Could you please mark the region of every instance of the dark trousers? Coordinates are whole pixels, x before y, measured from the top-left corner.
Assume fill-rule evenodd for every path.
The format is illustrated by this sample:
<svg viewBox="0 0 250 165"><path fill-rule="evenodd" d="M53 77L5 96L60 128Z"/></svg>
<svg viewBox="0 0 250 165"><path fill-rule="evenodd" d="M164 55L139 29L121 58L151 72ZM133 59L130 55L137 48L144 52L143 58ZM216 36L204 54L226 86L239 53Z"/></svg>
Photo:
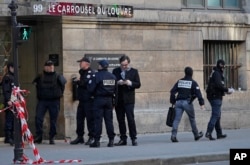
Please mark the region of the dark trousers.
<svg viewBox="0 0 250 165"><path fill-rule="evenodd" d="M134 113L134 104L119 104L119 102L115 109L116 111L117 119L119 126L120 136L121 140L127 140L126 130L126 126L125 117L126 115L128 124L130 138L133 140L133 139L137 139L136 122L135 124Z"/></svg>
<svg viewBox="0 0 250 165"><path fill-rule="evenodd" d="M208 124L207 131L208 133L212 134L214 128L215 128L217 135L221 135L222 134L222 130L220 122L221 116L221 112L222 100L220 99L217 99L213 100L209 100L209 102L212 108L211 116Z"/></svg>
<svg viewBox="0 0 250 165"><path fill-rule="evenodd" d="M113 122L113 112L112 97L108 98L102 97L95 97L94 102L93 109L94 113L95 129L95 140L99 141L101 137L102 131L102 126L103 118L105 123L107 134L110 140L113 140L115 136Z"/></svg>
<svg viewBox="0 0 250 165"><path fill-rule="evenodd" d="M94 137L94 121L92 105L93 107L93 101L92 99L88 101L79 101L79 104L78 104L76 117L77 121L77 125L76 132L78 136L82 137L84 134L85 118L87 122L88 136L90 137Z"/></svg>
<svg viewBox="0 0 250 165"><path fill-rule="evenodd" d="M5 137L9 135L13 135L14 127L14 115L12 111L8 109L8 110L5 111L5 129L4 127L5 133ZM7 103L6 102L5 107L8 107Z"/></svg>
<svg viewBox="0 0 250 165"><path fill-rule="evenodd" d="M39 100L36 109L36 115L35 119L36 129L36 135L38 136L42 136L43 134L43 127L44 117L47 111L48 110L50 118L50 130L49 134L50 138L53 138L56 134L57 133L56 128L56 124L60 109L60 99L56 100Z"/></svg>

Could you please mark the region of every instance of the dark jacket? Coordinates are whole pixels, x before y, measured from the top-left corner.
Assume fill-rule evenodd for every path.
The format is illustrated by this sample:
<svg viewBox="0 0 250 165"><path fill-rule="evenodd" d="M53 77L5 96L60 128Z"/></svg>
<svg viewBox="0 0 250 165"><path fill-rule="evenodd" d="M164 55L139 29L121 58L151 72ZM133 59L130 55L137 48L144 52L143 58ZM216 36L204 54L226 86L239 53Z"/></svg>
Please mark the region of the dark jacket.
<svg viewBox="0 0 250 165"><path fill-rule="evenodd" d="M228 92L228 87L227 89L224 85L224 77L223 73L219 68L215 67L214 67L209 79L208 86L206 90L207 95L207 99L209 100L218 99L222 99L225 94L225 92Z"/></svg>
<svg viewBox="0 0 250 165"><path fill-rule="evenodd" d="M60 98L63 94L65 88L66 80L62 75L58 74L55 72L46 72L44 71L43 73L36 77L33 81L33 83L36 83L37 93L37 98L41 100L47 100L60 99Z"/></svg>
<svg viewBox="0 0 250 165"><path fill-rule="evenodd" d="M137 69L131 68L130 69L126 71L125 78L126 79L131 81L132 82L132 86L122 85L118 85L117 104L121 103L128 104L134 104L135 102L135 89L136 89L140 88L141 84L139 74ZM122 79L121 74L122 71L120 67L116 68L115 68L112 73L116 76L117 81L121 80Z"/></svg>
<svg viewBox="0 0 250 165"><path fill-rule="evenodd" d="M114 95L116 90L116 77L106 69L102 69L97 72L89 82L88 85L88 89L92 94L93 92L94 97L109 97L113 98Z"/></svg>
<svg viewBox="0 0 250 165"><path fill-rule="evenodd" d="M14 86L14 73L10 72L6 73L8 74L5 74L3 78L1 83L2 87L3 96L4 98L4 102L6 103L10 100L12 91L12 89Z"/></svg>
<svg viewBox="0 0 250 165"><path fill-rule="evenodd" d="M193 80L192 77L188 76L185 76L185 77L177 81L173 87L170 92L170 102L171 104L175 104L176 100L188 100L191 104L196 97L197 97L200 105L204 105L204 100L201 93L200 89L196 81ZM178 93L177 98L176 95L175 97L176 93Z"/></svg>
<svg viewBox="0 0 250 165"><path fill-rule="evenodd" d="M79 72L80 76L80 80L76 82L78 87L77 89L77 93L79 101L89 101L87 100L91 99L92 95L87 89L87 85L90 79L91 81L92 77L96 74L95 73L91 68L89 68L86 70L80 69Z"/></svg>

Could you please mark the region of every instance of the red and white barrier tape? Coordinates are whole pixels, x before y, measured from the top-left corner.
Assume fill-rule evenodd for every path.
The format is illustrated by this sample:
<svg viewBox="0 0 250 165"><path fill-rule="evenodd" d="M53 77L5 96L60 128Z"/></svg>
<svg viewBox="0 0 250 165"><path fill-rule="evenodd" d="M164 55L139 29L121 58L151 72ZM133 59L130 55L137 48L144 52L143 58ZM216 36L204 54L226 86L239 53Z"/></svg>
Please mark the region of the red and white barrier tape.
<svg viewBox="0 0 250 165"><path fill-rule="evenodd" d="M2 110L0 110L0 113L8 109L13 111L13 107L15 107L17 112L16 114L19 119L20 119L21 123L21 127L22 145L23 149L24 147L24 143L26 140L31 148L32 148L35 159L36 160L29 159L24 153L23 156L23 160L22 162L18 161L14 161L14 164L41 164L60 163L77 163L83 161L81 160L67 160L51 161L47 161L42 158L41 157L38 150L35 145L33 136L28 127L28 125L25 116L27 115L26 102L23 96L23 94L27 94L29 92L25 90L20 90L19 87L14 87L12 90L12 100L13 106L8 107Z"/></svg>

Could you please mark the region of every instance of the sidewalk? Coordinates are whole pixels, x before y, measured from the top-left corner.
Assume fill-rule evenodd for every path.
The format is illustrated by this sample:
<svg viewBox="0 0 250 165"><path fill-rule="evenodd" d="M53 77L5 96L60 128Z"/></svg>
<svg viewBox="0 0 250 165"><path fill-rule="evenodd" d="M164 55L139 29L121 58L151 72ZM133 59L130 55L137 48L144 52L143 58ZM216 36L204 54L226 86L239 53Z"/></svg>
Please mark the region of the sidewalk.
<svg viewBox="0 0 250 165"><path fill-rule="evenodd" d="M233 148L250 148L250 129L245 129L223 130L229 136L225 139L210 141L204 137L198 141L194 141L193 137L191 132L182 132L178 133L178 143L172 143L170 140L170 133L158 134L152 134L138 135L138 146L132 146L130 139L127 146L116 146L111 148L107 147L107 139L104 138L100 148L89 148L88 146L80 144L78 145L71 145L61 140L57 140L55 145L49 145L46 140L41 144L36 144L40 155L43 159L55 161L64 160L83 160L79 163L71 163L74 164L79 164L83 165L87 164L104 165L141 165L180 164L197 163L211 161L229 160L229 151ZM12 164L12 160L14 157L14 148L0 141L0 159L3 164L8 165ZM23 151L30 159L35 159L33 155L32 150L27 144ZM117 137L115 141L116 143L119 139Z"/></svg>

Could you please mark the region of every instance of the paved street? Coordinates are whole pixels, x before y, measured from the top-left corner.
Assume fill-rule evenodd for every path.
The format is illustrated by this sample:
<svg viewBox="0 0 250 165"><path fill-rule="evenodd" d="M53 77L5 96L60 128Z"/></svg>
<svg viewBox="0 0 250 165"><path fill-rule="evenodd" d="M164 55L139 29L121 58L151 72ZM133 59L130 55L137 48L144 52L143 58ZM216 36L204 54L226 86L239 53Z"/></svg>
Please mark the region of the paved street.
<svg viewBox="0 0 250 165"><path fill-rule="evenodd" d="M76 145L71 145L61 140L57 140L55 145L49 145L46 140L40 145L36 145L42 158L48 161L56 161L69 159L72 160L82 160L82 162L72 164L119 165L121 164L126 165L142 165L179 164L188 164L215 165L217 164L201 164L204 162L221 161L226 164L229 162L229 151L233 148L250 148L250 129L236 129L232 130L223 130L229 136L225 139L210 141L204 137L198 141L194 141L191 132L182 132L178 133L178 137L179 143L172 143L170 140L170 133L156 134L146 134L138 136L138 146L132 146L129 140L127 146L114 147L112 148L107 147L107 139L104 137L100 148L90 148L87 146L82 144ZM14 157L14 148L2 142L0 144L0 160L6 165L12 164L12 160ZM24 152L30 159L34 159L32 149L26 144ZM118 137L114 140L118 141Z"/></svg>

